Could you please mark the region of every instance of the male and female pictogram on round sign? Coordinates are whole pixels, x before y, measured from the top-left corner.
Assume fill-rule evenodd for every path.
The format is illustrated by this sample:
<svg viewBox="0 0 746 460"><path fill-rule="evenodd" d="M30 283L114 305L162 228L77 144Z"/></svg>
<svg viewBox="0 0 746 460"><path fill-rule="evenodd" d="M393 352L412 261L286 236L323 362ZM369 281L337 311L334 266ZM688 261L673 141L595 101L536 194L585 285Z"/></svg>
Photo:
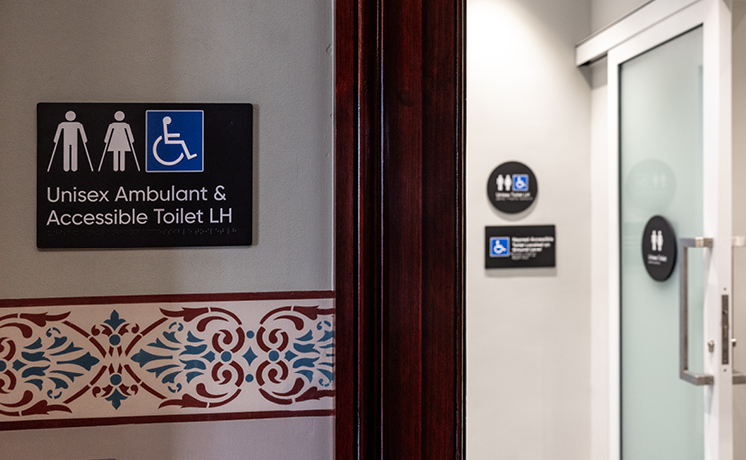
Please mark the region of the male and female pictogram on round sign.
<svg viewBox="0 0 746 460"><path fill-rule="evenodd" d="M538 185L536 177L531 169L523 163L512 161L503 163L493 170L488 181L487 191L489 200L495 208L504 213L513 214L521 212L529 208L535 200L538 193Z"/></svg>

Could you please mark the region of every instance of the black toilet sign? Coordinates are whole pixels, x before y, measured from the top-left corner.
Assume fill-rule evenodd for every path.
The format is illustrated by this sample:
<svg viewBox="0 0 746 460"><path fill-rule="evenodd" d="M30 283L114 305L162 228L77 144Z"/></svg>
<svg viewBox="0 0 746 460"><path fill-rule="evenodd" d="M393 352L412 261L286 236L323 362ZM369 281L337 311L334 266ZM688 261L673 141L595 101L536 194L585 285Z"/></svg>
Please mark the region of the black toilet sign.
<svg viewBox="0 0 746 460"><path fill-rule="evenodd" d="M43 249L72 248L126 248L224 246L247 246L252 244L253 105L249 104L145 103L38 103L37 111L37 247Z"/></svg>
<svg viewBox="0 0 746 460"><path fill-rule="evenodd" d="M648 222L643 232L642 239L642 255L644 265L649 275L656 281L666 281L671 275L675 266L677 255L677 248L676 237L673 229L668 220L661 216L654 216Z"/></svg>
<svg viewBox="0 0 746 460"><path fill-rule="evenodd" d="M491 174L488 181L487 190L489 199L493 206L500 211L511 214L518 213L527 209L535 201L538 191L538 185L536 177L529 167L519 162L510 161L499 165Z"/></svg>
<svg viewBox="0 0 746 460"><path fill-rule="evenodd" d="M539 225L537 226L495 226L485 227L485 269L525 268L556 267L556 234L554 225Z"/></svg>

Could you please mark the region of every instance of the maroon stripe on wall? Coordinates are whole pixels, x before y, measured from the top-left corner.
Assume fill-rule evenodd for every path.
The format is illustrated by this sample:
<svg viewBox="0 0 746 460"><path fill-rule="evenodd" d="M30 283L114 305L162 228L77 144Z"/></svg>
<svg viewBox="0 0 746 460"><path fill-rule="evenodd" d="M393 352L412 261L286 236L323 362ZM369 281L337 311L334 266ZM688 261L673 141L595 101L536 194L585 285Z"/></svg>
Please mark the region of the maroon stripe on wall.
<svg viewBox="0 0 746 460"><path fill-rule="evenodd" d="M280 291L278 292L234 293L202 294L177 294L153 295L108 296L45 298L15 299L0 299L0 308L9 308L45 306L116 304L165 303L208 302L235 301L272 300L330 299L334 299L336 294L332 291Z"/></svg>
<svg viewBox="0 0 746 460"><path fill-rule="evenodd" d="M309 411L277 411L233 413L199 414L156 416L130 417L95 418L46 420L31 420L0 423L0 431L31 429L38 429L82 427L104 426L130 424L143 424L185 422L225 421L234 420L270 419L283 418L320 417L334 416L334 410L311 410Z"/></svg>

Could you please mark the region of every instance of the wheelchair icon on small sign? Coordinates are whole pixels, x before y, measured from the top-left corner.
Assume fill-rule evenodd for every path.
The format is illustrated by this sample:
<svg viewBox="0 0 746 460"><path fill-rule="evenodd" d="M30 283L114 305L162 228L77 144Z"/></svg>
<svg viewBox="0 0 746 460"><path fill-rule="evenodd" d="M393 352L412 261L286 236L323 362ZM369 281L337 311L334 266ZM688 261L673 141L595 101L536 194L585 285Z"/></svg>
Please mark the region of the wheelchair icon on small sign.
<svg viewBox="0 0 746 460"><path fill-rule="evenodd" d="M203 142L204 120L203 111L146 111L146 120L147 154L146 168L147 172L203 172Z"/></svg>
<svg viewBox="0 0 746 460"><path fill-rule="evenodd" d="M494 258L497 257L506 257L510 256L510 237L490 237L489 244L490 242L490 250L489 255Z"/></svg>

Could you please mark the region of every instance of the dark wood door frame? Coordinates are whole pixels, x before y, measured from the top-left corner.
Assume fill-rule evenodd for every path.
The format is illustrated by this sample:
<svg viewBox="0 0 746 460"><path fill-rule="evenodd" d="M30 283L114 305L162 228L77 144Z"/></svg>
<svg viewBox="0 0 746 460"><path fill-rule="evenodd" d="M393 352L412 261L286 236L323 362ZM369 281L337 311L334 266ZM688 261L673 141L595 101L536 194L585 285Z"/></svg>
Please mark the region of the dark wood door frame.
<svg viewBox="0 0 746 460"><path fill-rule="evenodd" d="M461 0L337 0L335 7L335 64L336 236L337 362L336 459L341 460L382 458L389 459L463 459L464 361L463 357L464 275L464 28L465 2Z"/></svg>

